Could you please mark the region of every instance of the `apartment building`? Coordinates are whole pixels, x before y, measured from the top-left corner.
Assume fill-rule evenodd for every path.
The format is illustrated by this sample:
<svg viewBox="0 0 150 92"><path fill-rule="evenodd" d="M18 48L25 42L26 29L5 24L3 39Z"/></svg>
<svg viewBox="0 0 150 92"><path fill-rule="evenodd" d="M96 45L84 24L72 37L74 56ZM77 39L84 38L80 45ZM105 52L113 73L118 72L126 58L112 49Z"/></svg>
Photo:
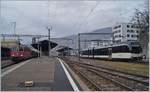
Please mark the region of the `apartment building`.
<svg viewBox="0 0 150 92"><path fill-rule="evenodd" d="M139 35L139 27L137 25L130 23L119 23L121 24L117 24L112 27L113 37L114 42L119 43L119 42L134 41L138 41Z"/></svg>

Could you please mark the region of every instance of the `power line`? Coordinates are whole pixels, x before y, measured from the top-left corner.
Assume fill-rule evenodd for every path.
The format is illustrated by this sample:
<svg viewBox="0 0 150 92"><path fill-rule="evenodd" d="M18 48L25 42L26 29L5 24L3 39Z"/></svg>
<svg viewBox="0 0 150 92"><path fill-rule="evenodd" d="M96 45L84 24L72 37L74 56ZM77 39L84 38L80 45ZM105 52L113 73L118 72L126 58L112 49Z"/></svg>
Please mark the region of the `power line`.
<svg viewBox="0 0 150 92"><path fill-rule="evenodd" d="M85 24L88 18L93 12L97 7L99 5L100 1L98 1L95 6L91 9L87 16L84 18L83 22L85 21ZM81 23L80 22L79 29L81 29L81 28L84 23Z"/></svg>

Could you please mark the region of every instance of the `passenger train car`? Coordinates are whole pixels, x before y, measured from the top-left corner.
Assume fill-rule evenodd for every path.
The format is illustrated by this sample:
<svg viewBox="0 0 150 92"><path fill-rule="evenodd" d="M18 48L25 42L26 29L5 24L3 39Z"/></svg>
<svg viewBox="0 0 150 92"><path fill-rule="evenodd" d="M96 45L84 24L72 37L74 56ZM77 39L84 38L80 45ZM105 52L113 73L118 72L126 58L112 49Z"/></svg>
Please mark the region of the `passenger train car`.
<svg viewBox="0 0 150 92"><path fill-rule="evenodd" d="M104 59L115 60L119 59L123 60L127 60L131 59L133 60L142 59L142 49L139 43L137 42L127 42L125 43L115 44L107 46L100 47L89 49L83 50L79 53L81 53L80 55L81 57L92 58L99 58Z"/></svg>

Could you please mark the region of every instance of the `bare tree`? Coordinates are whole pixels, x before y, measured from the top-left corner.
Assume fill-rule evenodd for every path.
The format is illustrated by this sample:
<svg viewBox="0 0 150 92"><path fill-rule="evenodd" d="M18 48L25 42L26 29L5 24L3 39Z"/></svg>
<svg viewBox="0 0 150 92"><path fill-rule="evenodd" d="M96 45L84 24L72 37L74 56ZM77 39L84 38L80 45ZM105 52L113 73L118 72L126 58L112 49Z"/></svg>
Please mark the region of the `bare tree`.
<svg viewBox="0 0 150 92"><path fill-rule="evenodd" d="M148 54L149 50L148 46L149 44L149 14L148 10L141 11L137 9L135 11L135 15L133 17L132 22L139 27L140 31L139 29L139 36L138 41L139 41L141 45L143 50L143 54L145 54L148 59Z"/></svg>

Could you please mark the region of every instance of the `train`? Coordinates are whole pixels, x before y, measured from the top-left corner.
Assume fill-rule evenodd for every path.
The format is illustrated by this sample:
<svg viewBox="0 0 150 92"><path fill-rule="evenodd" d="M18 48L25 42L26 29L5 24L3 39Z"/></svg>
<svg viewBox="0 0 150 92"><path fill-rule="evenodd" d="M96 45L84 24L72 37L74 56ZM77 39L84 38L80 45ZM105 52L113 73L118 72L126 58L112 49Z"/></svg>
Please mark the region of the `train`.
<svg viewBox="0 0 150 92"><path fill-rule="evenodd" d="M31 45L31 47L23 45L18 46L20 47L15 47L11 48L10 55L11 60L17 63L18 62L23 61L21 60L26 60L32 58L38 57L38 55L40 52L32 47Z"/></svg>
<svg viewBox="0 0 150 92"><path fill-rule="evenodd" d="M129 42L126 42L118 44L113 44L106 46L97 47L88 49L85 49L80 51L80 57L87 58L96 58L100 59L115 60L137 60L142 59L143 56L142 51L141 44L140 46L139 42L133 41Z"/></svg>

